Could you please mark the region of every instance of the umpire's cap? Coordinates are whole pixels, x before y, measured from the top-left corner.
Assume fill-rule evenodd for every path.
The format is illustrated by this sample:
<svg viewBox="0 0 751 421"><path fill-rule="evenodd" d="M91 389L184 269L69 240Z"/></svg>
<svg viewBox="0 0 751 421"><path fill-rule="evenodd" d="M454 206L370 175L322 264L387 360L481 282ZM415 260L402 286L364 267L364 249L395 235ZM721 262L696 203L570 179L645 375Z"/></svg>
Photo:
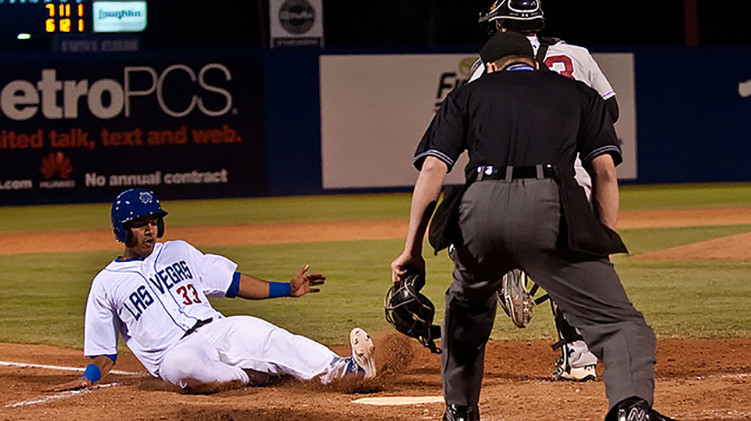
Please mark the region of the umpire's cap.
<svg viewBox="0 0 751 421"><path fill-rule="evenodd" d="M522 34L515 32L508 31L506 32L497 32L479 51L481 59L485 63L490 63L507 56L524 56L534 59L534 54L529 40Z"/></svg>

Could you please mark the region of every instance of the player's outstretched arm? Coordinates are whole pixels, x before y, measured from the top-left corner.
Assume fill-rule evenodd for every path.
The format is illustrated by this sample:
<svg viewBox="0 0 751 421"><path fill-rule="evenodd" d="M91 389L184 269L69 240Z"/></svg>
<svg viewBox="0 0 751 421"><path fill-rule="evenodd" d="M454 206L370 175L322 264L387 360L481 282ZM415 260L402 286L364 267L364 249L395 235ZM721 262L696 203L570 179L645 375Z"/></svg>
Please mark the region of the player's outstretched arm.
<svg viewBox="0 0 751 421"><path fill-rule="evenodd" d="M91 356L90 363L85 372L84 375L68 382L47 388L45 391L50 392L58 392L72 390L76 390L91 387L99 378L103 377L111 370L115 363L110 357L103 355L92 357Z"/></svg>
<svg viewBox="0 0 751 421"><path fill-rule="evenodd" d="M320 292L320 289L315 287L323 284L326 278L321 273L308 273L309 265L306 265L296 273L289 283L270 282L245 274L240 274L239 288L237 296L248 299L262 299L280 297L284 296L299 297L310 292Z"/></svg>

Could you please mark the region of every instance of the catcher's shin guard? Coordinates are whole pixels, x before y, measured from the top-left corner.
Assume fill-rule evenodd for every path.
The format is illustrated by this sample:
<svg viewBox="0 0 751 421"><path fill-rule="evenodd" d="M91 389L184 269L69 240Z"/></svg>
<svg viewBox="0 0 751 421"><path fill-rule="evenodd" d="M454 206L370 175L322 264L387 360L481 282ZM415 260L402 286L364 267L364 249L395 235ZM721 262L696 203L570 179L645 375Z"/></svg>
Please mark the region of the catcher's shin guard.
<svg viewBox="0 0 751 421"><path fill-rule="evenodd" d="M551 307L559 337L559 341L552 345L553 350L560 348L561 354L551 375L554 380L567 380L580 382L584 382L596 379L596 368L597 358L592 355L578 330L567 322L557 305L551 299Z"/></svg>

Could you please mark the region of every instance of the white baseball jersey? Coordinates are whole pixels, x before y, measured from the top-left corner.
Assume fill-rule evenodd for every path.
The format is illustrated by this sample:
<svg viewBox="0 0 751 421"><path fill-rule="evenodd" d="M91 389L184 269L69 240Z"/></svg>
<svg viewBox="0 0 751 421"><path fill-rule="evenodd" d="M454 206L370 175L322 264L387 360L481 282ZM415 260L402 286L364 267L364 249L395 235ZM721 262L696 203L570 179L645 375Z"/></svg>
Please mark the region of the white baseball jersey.
<svg viewBox="0 0 751 421"><path fill-rule="evenodd" d="M230 285L237 265L225 257L202 253L184 241L171 241L163 243L156 243L153 252L144 260L113 261L94 278L87 302L85 318L84 351L85 356L109 355L116 354L118 333L122 334L126 344L150 372L156 376L164 353L178 342L187 330L200 320L223 318L221 314L212 308L206 297L223 297Z"/></svg>
<svg viewBox="0 0 751 421"><path fill-rule="evenodd" d="M549 45L545 55L544 62L549 69L567 77L584 82L599 93L604 100L616 95L607 79L587 49L579 46L568 44L561 40L556 40L555 44ZM476 80L485 72L485 68L479 59L474 65L470 81ZM535 35L526 36L531 43L535 56L540 48L540 39Z"/></svg>
<svg viewBox="0 0 751 421"><path fill-rule="evenodd" d="M354 372L352 358L340 357L323 345L302 336L295 335L264 320L250 316L225 317L212 308L206 297L224 297L235 276L236 264L223 256L204 254L183 240L156 244L151 254L143 260L113 261L94 278L87 302L85 318L84 351L85 356L116 355L118 334L122 334L126 344L151 374L182 388L205 384L237 381L246 385L250 380L247 369L275 375L287 375L306 380L318 377L324 384ZM213 319L188 336L184 334L198 322Z"/></svg>
<svg viewBox="0 0 751 421"><path fill-rule="evenodd" d="M594 59L586 48L574 45L568 44L560 40L556 40L557 42L549 46L545 55L544 62L549 69L567 77L584 82L589 86L597 91L605 101L616 94ZM527 37L532 45L535 55L540 48L540 39L536 36L532 35Z"/></svg>

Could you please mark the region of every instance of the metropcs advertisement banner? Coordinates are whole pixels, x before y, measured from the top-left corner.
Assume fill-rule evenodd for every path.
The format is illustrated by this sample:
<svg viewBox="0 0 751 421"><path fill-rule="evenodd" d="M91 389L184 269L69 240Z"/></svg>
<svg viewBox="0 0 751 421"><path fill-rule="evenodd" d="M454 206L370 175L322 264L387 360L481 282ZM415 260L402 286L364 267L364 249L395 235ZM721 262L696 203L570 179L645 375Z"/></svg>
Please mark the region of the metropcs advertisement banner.
<svg viewBox="0 0 751 421"><path fill-rule="evenodd" d="M212 57L149 55L52 56L4 55L0 75L0 204L96 201L110 201L122 190L136 186L152 188L165 198L218 197L256 195L267 190L265 155L262 68L260 58L227 56Z"/></svg>

